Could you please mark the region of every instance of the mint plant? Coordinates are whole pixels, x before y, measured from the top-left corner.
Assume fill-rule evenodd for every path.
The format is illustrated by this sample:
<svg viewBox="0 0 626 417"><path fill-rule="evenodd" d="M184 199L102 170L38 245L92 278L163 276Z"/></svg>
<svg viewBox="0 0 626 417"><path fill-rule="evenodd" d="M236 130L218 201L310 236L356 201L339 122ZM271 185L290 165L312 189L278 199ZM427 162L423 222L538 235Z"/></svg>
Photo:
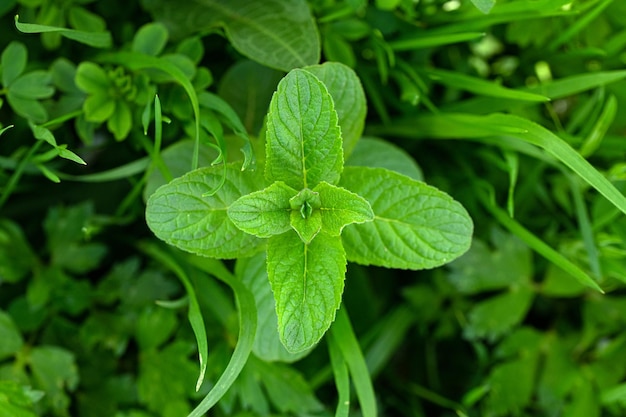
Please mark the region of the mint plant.
<svg viewBox="0 0 626 417"><path fill-rule="evenodd" d="M472 221L463 206L440 190L385 168L361 166L344 166L344 155L349 153L361 133L365 114L362 90L356 74L346 66L335 62L291 70L280 82L270 104L267 120L264 169L240 171L239 164L228 164L225 168L213 166L192 171L159 188L147 201L146 217L148 225L157 237L183 250L210 257L225 259L245 257L263 250L267 252L266 268L275 300L280 340L290 353L301 352L315 346L330 327L341 302L347 262L415 270L440 266L458 257L469 248L472 232ZM346 92L332 83L337 79L348 79ZM354 139L347 143L342 140L342 134Z"/></svg>

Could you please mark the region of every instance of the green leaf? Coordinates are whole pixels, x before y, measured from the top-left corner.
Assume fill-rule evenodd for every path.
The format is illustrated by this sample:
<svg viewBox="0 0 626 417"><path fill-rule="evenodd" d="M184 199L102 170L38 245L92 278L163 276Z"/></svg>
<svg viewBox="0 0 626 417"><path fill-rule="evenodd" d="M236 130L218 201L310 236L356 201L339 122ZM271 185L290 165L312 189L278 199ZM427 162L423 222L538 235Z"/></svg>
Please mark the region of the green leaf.
<svg viewBox="0 0 626 417"><path fill-rule="evenodd" d="M114 102L115 106L113 112L107 120L107 127L114 136L116 140L120 141L127 137L132 127L132 114L128 103L122 100L118 100Z"/></svg>
<svg viewBox="0 0 626 417"><path fill-rule="evenodd" d="M343 139L343 149L345 157L350 155L361 136L364 128L366 113L366 100L362 85L356 73L350 68L342 64L334 62L327 62L321 65L309 66L304 69L314 74L325 86L333 99L335 110L338 116L338 122L341 129L341 135Z"/></svg>
<svg viewBox="0 0 626 417"><path fill-rule="evenodd" d="M343 188L334 186L322 181L313 191L319 193L321 218L323 231L333 236L339 236L346 225L356 223L365 223L374 219L374 214L370 205L365 199Z"/></svg>
<svg viewBox="0 0 626 417"><path fill-rule="evenodd" d="M112 38L110 32L88 32L57 27L37 24L21 23L19 21L19 16L15 15L15 24L18 30L23 33L58 33L66 38L98 48L110 48L112 44Z"/></svg>
<svg viewBox="0 0 626 417"><path fill-rule="evenodd" d="M222 26L233 47L249 58L267 66L285 71L295 68L318 63L320 58L320 50L319 35L308 5L305 0L267 0L251 3L246 0L233 0L226 2L215 0L207 0L200 3L193 2L175 3L165 0L151 2L150 7L151 12L173 29L173 35L184 35L196 32L204 32L217 26Z"/></svg>
<svg viewBox="0 0 626 417"><path fill-rule="evenodd" d="M137 394L141 402L147 405L150 410L165 416L164 409L174 403L178 409L179 413L174 415L186 415L190 412L188 403L184 400L188 394L188 387L194 383L195 375L195 364L188 358L194 346L184 341L180 340L168 345L159 351L152 349L141 353L138 365L139 369L137 381Z"/></svg>
<svg viewBox="0 0 626 417"><path fill-rule="evenodd" d="M97 93L89 96L85 101L83 105L83 109L85 113L85 119L90 122L101 123L109 119L114 114L116 107L116 102L107 94Z"/></svg>
<svg viewBox="0 0 626 417"><path fill-rule="evenodd" d="M37 260L22 231L18 225L10 220L6 219L0 219L0 283L6 282L11 283L17 282L23 279L26 275L36 264Z"/></svg>
<svg viewBox="0 0 626 417"><path fill-rule="evenodd" d="M244 145L241 150L244 155L244 162L242 166L242 170L247 168L255 163L250 139L246 130L237 114L223 98L206 91L199 94L198 98L200 105L209 109L213 110L219 114L227 126L232 129L237 136L244 140Z"/></svg>
<svg viewBox="0 0 626 417"><path fill-rule="evenodd" d="M25 70L27 62L27 49L21 42L12 41L4 50L0 58L0 67L2 71L2 83L5 88L8 88Z"/></svg>
<svg viewBox="0 0 626 417"><path fill-rule="evenodd" d="M525 285L523 286L513 287L510 291L490 298L484 301L476 303L469 313L468 318L469 324L465 327L464 334L470 340L485 338L491 341L495 340L509 331L524 319L533 299L533 293L529 286Z"/></svg>
<svg viewBox="0 0 626 417"><path fill-rule="evenodd" d="M177 314L172 310L154 306L146 306L139 315L136 322L135 335L136 340L139 347L142 351L146 351L157 348L170 338L178 326Z"/></svg>
<svg viewBox="0 0 626 417"><path fill-rule="evenodd" d="M325 86L310 72L302 70L293 70L279 83L277 91L271 101L267 124L266 151L267 155L265 172L266 178L270 181L280 180L296 190L315 187L322 180L334 185L339 178L343 164L341 137L333 101Z"/></svg>
<svg viewBox="0 0 626 417"><path fill-rule="evenodd" d="M243 122L246 130L255 136L260 130L267 112L272 95L283 75L281 72L268 68L253 61L245 60L236 62L225 74L220 81L218 89L219 96L223 98L232 108Z"/></svg>
<svg viewBox="0 0 626 417"><path fill-rule="evenodd" d="M0 344L0 361L14 355L22 348L23 340L19 331L10 315L1 310L0 311L0 340L3 340Z"/></svg>
<svg viewBox="0 0 626 417"><path fill-rule="evenodd" d="M8 90L14 95L26 99L39 99L51 97L54 93L54 88L50 86L52 79L51 75L47 71L37 70L22 75L13 81Z"/></svg>
<svg viewBox="0 0 626 417"><path fill-rule="evenodd" d="M292 210L290 214L290 225L297 233L306 245L315 237L322 227L322 216L320 210L322 204L318 193L306 188L290 199L289 203Z"/></svg>
<svg viewBox="0 0 626 417"><path fill-rule="evenodd" d="M289 221L291 208L288 201L298 192L280 181L277 182L262 190L241 197L232 204L228 209L228 216L233 223L240 229L245 232L259 237L264 238L283 233L290 229Z"/></svg>
<svg viewBox="0 0 626 417"><path fill-rule="evenodd" d="M187 417L203 417L208 410L220 400L233 384L248 360L255 338L257 323L257 315L255 301L250 291L220 263L212 259L195 257L189 257L190 262L204 271L220 279L232 289L238 306L239 330L237 343L227 367L224 371L211 390L194 410Z"/></svg>
<svg viewBox="0 0 626 417"><path fill-rule="evenodd" d="M510 356L515 355L513 359L495 366L488 377L489 391L486 398L486 406L497 416L517 415L531 400L533 393L539 356L538 352L542 334L530 329L522 328L509 336L506 340L499 345L495 357Z"/></svg>
<svg viewBox="0 0 626 417"><path fill-rule="evenodd" d="M513 235L494 229L491 234L493 250L483 241L474 238L470 249L462 256L449 264L450 271L448 278L458 291L464 294L474 294L502 289L528 283L533 273L533 262L530 250L523 242Z"/></svg>
<svg viewBox="0 0 626 417"><path fill-rule="evenodd" d="M188 139L178 141L162 151L160 154L164 164L173 178L180 177L189 171L193 154L194 145L193 141ZM159 187L167 183L163 174L160 169L153 169L150 173L147 179L143 194L145 202L154 192ZM199 149L199 166L210 166L218 154L214 148L208 146L204 146Z"/></svg>
<svg viewBox="0 0 626 417"><path fill-rule="evenodd" d="M76 83L77 67L72 62L65 58L57 58L52 64L49 71L51 75L53 83L57 88L59 90L65 93L71 94L72 96L76 95L82 97L82 91L77 87Z"/></svg>
<svg viewBox="0 0 626 417"><path fill-rule="evenodd" d="M428 31L417 31L413 34L387 43L395 51L404 51L409 50L429 48L457 43L473 41L482 38L485 34L482 32L474 32L447 34L440 34L435 31L430 32Z"/></svg>
<svg viewBox="0 0 626 417"><path fill-rule="evenodd" d="M377 417L377 404L371 379L366 362L357 338L352 327L347 311L345 307L340 309L337 315L337 319L331 329L331 336L329 339L331 344L336 344L342 355L348 367L360 405L363 417Z"/></svg>
<svg viewBox="0 0 626 417"><path fill-rule="evenodd" d="M307 350L294 354L287 351L279 339L278 328L278 322L275 305L275 301L268 278L266 264L266 254L263 252L249 258L242 258L238 259L235 270L237 276L254 296L258 315L258 325L253 350L254 354L264 361L271 362L275 361L292 362L298 360L309 353Z"/></svg>
<svg viewBox="0 0 626 417"><path fill-rule="evenodd" d="M12 380L2 380L0 383L0 417L36 417L37 415L33 409L33 403L42 397L43 393L39 391L34 391L30 388Z"/></svg>
<svg viewBox="0 0 626 417"><path fill-rule="evenodd" d="M261 185L260 180L254 172L240 170L236 165L229 164L224 167L212 167L195 170L159 188L147 201L146 218L148 225L158 238L183 250L209 257L226 258L235 258L255 253L262 244L261 240L238 229L228 217L227 210L238 198L259 189ZM226 175L225 184L213 195L207 195L215 190L222 181L222 175Z"/></svg>
<svg viewBox="0 0 626 417"><path fill-rule="evenodd" d="M100 94L108 96L108 90L112 87L112 83L106 72L97 64L89 62L82 62L77 68L75 82L78 87L87 93L96 94Z"/></svg>
<svg viewBox="0 0 626 417"><path fill-rule="evenodd" d="M185 271L174 258L164 251L160 250L157 245L149 244L143 244L141 248L154 258L158 260L175 273L182 283L185 288L189 302L188 315L188 319L196 338L200 365L200 372L196 384L196 391L198 391L204 379L206 371L208 359L208 345L205 325L196 294L195 289Z"/></svg>
<svg viewBox="0 0 626 417"><path fill-rule="evenodd" d="M9 90L7 94L7 99L12 109L19 115L26 118L31 121L37 123L43 123L47 121L48 117L48 113L41 103L34 99L24 98L16 94Z"/></svg>
<svg viewBox="0 0 626 417"><path fill-rule="evenodd" d="M464 253L470 246L473 227L472 221L465 209L448 195L435 188L383 168L346 167L339 185L356 193L369 202L374 213L374 221L362 224L350 225L343 230L342 237L348 260L366 265L373 265L404 269L418 269L431 268L445 264Z"/></svg>
<svg viewBox="0 0 626 417"><path fill-rule="evenodd" d="M262 381L268 396L277 409L284 415L300 414L307 415L317 415L324 412L324 406L315 396L312 388L309 382L307 382L303 375L294 369L283 364L275 364L262 361L255 358L251 358L250 365L256 375L262 375Z"/></svg>
<svg viewBox="0 0 626 417"><path fill-rule="evenodd" d="M303 351L315 345L331 325L341 301L341 295L343 291L346 266L345 254L339 237L333 237L320 232L309 244L305 244L295 232L287 232L281 235L271 237L268 241L267 258L268 277L276 300L276 307L280 340L288 351L294 353Z"/></svg>
<svg viewBox="0 0 626 417"><path fill-rule="evenodd" d="M67 415L68 409L70 405L70 399L65 390L72 391L77 387L79 379L78 369L75 362L74 355L65 349L54 346L38 346L31 350L28 360L37 386L47 393L44 399L52 408L55 415Z"/></svg>
<svg viewBox="0 0 626 417"><path fill-rule="evenodd" d="M345 162L346 166L355 166L376 167L383 168L400 173L418 181L423 181L423 175L421 169L409 154L402 149L391 143L381 139L370 137L364 137L359 140L350 156Z"/></svg>
<svg viewBox="0 0 626 417"><path fill-rule="evenodd" d="M131 50L153 56L158 56L163 50L168 40L168 32L166 27L160 23L149 23L140 27L133 39Z"/></svg>

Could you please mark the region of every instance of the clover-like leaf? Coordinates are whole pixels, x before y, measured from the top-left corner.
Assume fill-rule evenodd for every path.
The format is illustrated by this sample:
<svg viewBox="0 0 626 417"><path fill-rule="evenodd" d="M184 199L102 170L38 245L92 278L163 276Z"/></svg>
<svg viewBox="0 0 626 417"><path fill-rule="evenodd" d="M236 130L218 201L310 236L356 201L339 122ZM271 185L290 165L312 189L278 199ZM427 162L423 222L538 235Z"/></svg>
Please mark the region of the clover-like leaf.
<svg viewBox="0 0 626 417"><path fill-rule="evenodd" d="M22 75L13 81L8 90L13 94L20 97L28 99L38 99L51 97L54 93L54 88L50 85L52 81L51 75L47 71L37 70Z"/></svg>
<svg viewBox="0 0 626 417"><path fill-rule="evenodd" d="M18 78L22 74L26 67L27 61L27 49L22 43L13 41L5 48L0 57L0 63L2 78L2 83L5 88L10 86L12 82Z"/></svg>
<svg viewBox="0 0 626 417"><path fill-rule="evenodd" d="M259 237L264 238L283 233L290 229L290 215L291 209L289 201L297 192L282 182L278 181L264 189L244 196L234 202L228 209L228 216L233 223L240 229L245 232Z"/></svg>
<svg viewBox="0 0 626 417"><path fill-rule="evenodd" d="M271 101L267 124L266 162L265 175L269 181L282 181L296 190L315 187L321 180L335 185L339 179L343 165L343 156L340 130L332 98L323 83L307 70L293 70L279 83L278 88Z"/></svg>
<svg viewBox="0 0 626 417"><path fill-rule="evenodd" d="M462 205L440 190L400 174L382 168L346 167L339 185L355 192L369 202L374 212L374 220L367 223L347 226L343 231L342 238L346 251L348 260L365 265L373 265L403 269L418 269L431 268L445 264L464 253L470 246L473 227L472 220Z"/></svg>
<svg viewBox="0 0 626 417"><path fill-rule="evenodd" d="M268 241L267 254L267 262L268 276L276 302L276 307L280 340L288 351L294 353L308 349L318 342L330 326L341 301L341 295L343 291L346 266L346 257L340 238L319 232L309 244L304 243L296 233L290 231L283 234L271 237Z"/></svg>
<svg viewBox="0 0 626 417"><path fill-rule="evenodd" d="M227 210L239 197L258 190L262 186L259 176L253 171L241 171L238 164L229 164L224 167L218 166L198 169L176 179L161 187L147 200L146 217L148 225L155 235L166 242L186 251L210 257L229 259L256 253L264 242L254 236L240 230L228 217ZM225 183L215 194L209 195L220 185L225 175Z"/></svg>

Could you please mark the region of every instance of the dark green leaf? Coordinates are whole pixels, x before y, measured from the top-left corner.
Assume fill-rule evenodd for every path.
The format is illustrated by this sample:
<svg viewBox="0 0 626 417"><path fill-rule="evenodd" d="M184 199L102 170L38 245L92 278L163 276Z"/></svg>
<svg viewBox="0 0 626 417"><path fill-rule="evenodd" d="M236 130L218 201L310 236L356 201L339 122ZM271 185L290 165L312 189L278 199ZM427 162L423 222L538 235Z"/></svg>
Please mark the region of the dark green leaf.
<svg viewBox="0 0 626 417"><path fill-rule="evenodd" d="M215 0L207 0L200 3L174 3L162 1L150 1L150 11L168 25L176 35L203 32L216 26L223 26L229 39L234 47L244 55L264 65L285 71L317 63L320 58L319 36L307 3L303 0L264 0L260 2L250 3L246 0L234 0L227 3Z"/></svg>
<svg viewBox="0 0 626 417"><path fill-rule="evenodd" d="M402 149L385 140L371 137L364 137L359 140L350 156L345 162L346 166L355 166L376 167L385 168L407 176L418 181L423 181L423 175L421 169L409 154Z"/></svg>
<svg viewBox="0 0 626 417"><path fill-rule="evenodd" d="M74 354L67 350L53 346L38 346L31 350L28 360L37 386L47 393L44 400L53 409L55 414L62 415L66 415L69 410L70 403L70 399L66 391L73 391L77 386L79 379L78 369L75 361Z"/></svg>
<svg viewBox="0 0 626 417"><path fill-rule="evenodd" d="M51 85L52 77L47 71L37 70L25 74L17 78L9 87L11 94L18 97L26 99L39 99L51 97L54 93L54 89Z"/></svg>
<svg viewBox="0 0 626 417"><path fill-rule="evenodd" d="M25 46L21 43L13 41L4 49L0 58L0 65L2 72L2 83L5 88L8 88L25 70L27 62L27 51Z"/></svg>
<svg viewBox="0 0 626 417"><path fill-rule="evenodd" d="M17 224L7 219L0 219L0 283L5 282L11 283L20 281L36 264L37 260L24 234Z"/></svg>
<svg viewBox="0 0 626 417"><path fill-rule="evenodd" d="M0 345L0 360L3 360L16 354L22 348L23 340L19 331L13 321L10 315L1 310L0 311L0 339L2 342Z"/></svg>
<svg viewBox="0 0 626 417"><path fill-rule="evenodd" d="M157 23L149 23L139 28L133 39L132 46L132 51L139 52L146 54L146 55L157 56L163 51L168 39L168 33L167 29L163 24Z"/></svg>

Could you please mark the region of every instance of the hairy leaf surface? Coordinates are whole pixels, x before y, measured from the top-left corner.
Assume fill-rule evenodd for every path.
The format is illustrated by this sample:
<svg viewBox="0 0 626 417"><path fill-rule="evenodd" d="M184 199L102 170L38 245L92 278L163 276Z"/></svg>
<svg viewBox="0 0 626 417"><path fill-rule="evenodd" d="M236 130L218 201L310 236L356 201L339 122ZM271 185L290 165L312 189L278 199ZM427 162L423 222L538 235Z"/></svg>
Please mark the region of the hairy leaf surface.
<svg viewBox="0 0 626 417"><path fill-rule="evenodd" d="M247 233L263 238L283 233L290 229L290 215L291 209L289 201L297 192L282 182L278 181L264 189L244 196L234 202L228 209L228 217L238 228Z"/></svg>
<svg viewBox="0 0 626 417"><path fill-rule="evenodd" d="M215 190L222 180L224 173L223 167L202 168L191 172L159 188L148 200L146 212L147 223L156 236L168 243L186 251L210 257L229 259L253 253L262 245L262 241L257 238L238 229L228 217L227 210L239 197L258 190L261 186L261 182L257 174L251 171L241 171L238 164L228 164L225 169L226 178L223 186L213 195L207 195Z"/></svg>
<svg viewBox="0 0 626 417"><path fill-rule="evenodd" d="M323 83L307 70L293 70L281 80L270 104L267 124L266 165L266 178L270 181L283 181L293 189L314 188L321 180L333 184L338 181L343 165L343 156L340 129L332 98Z"/></svg>
<svg viewBox="0 0 626 417"><path fill-rule="evenodd" d="M322 181L314 190L319 193L321 204L320 208L323 231L333 236L339 236L346 225L354 223L363 223L373 220L374 216L370 204L363 198L343 188L334 186Z"/></svg>
<svg viewBox="0 0 626 417"><path fill-rule="evenodd" d="M333 99L335 108L337 114L343 140L343 150L345 155L349 155L361 136L364 128L366 113L366 103L365 94L359 78L353 70L347 66L336 62L327 62L323 64L310 66L304 69L314 74L319 80L323 82Z"/></svg>
<svg viewBox="0 0 626 417"><path fill-rule="evenodd" d="M284 71L318 63L320 58L320 45L318 31L305 0L267 0L259 1L237 0L222 1L216 0L206 0L195 2L172 2L168 0L149 0L149 10L169 27L175 36L184 36L196 32L204 32L219 26L223 27L233 47L246 56L264 65Z"/></svg>
<svg viewBox="0 0 626 417"><path fill-rule="evenodd" d="M374 212L374 221L367 223L347 226L342 233L342 237L348 260L362 264L404 269L415 269L432 268L446 263L459 256L469 248L473 227L471 219L465 209L448 195L435 188L388 170L380 168L346 167L339 185L351 190L368 200Z"/></svg>
<svg viewBox="0 0 626 417"><path fill-rule="evenodd" d="M335 237L320 232L309 244L305 244L295 232L288 232L281 235L271 237L268 242L267 257L268 276L276 302L276 307L280 340L288 351L294 353L300 352L313 346L320 340L334 319L336 311L340 304L343 290L346 267L345 253L339 237Z"/></svg>

